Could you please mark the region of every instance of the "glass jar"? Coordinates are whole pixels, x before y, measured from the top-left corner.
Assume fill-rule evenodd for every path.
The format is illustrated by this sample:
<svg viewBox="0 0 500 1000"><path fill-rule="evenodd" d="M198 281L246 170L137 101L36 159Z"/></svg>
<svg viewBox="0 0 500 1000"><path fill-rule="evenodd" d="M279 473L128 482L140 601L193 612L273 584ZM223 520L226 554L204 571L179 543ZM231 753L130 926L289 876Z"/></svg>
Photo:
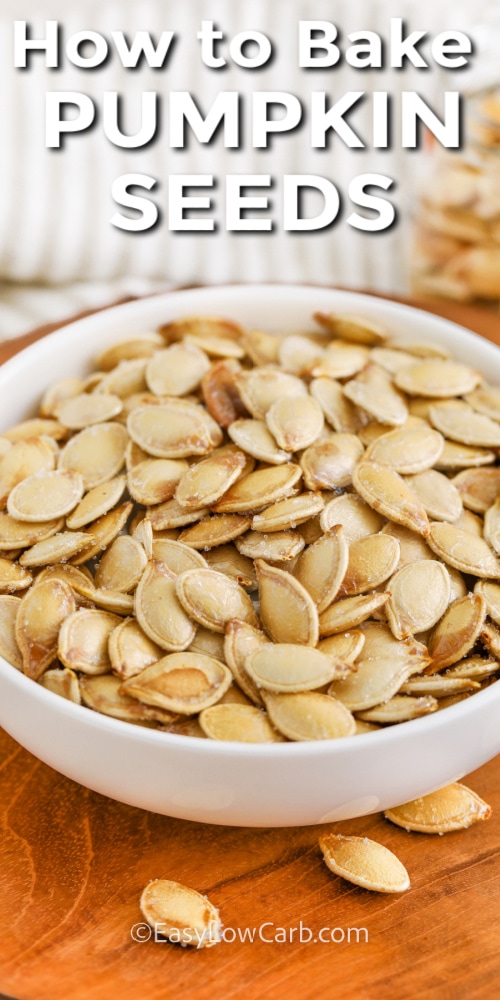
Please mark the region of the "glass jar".
<svg viewBox="0 0 500 1000"><path fill-rule="evenodd" d="M500 87L469 98L466 103L466 120L465 143L462 149L454 151L444 149L437 143L429 144L427 159L415 220L411 268L412 292L419 297L441 297L499 308L500 304Z"/></svg>

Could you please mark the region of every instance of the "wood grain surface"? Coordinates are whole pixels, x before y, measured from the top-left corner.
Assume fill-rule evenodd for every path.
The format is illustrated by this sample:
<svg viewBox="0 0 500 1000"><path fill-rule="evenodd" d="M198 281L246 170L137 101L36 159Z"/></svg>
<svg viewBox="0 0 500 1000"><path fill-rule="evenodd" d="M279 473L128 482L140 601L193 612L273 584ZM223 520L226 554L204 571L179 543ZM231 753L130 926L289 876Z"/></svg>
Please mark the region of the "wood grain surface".
<svg viewBox="0 0 500 1000"><path fill-rule="evenodd" d="M39 762L0 730L0 992L17 1000L181 1000L323 1000L416 1000L470 1000L497 996L500 982L500 758L470 775L466 782L493 806L493 818L464 831L439 837L409 833L386 822L380 814L334 824L336 832L370 836L394 850L409 870L412 886L399 898L360 890L331 874L323 864L317 842L325 827L256 830L202 825L151 814L118 803L82 788ZM220 911L227 941L209 950L193 951L160 941L134 942L130 931L141 919L138 901L146 882L157 877L173 878L206 893ZM431 310L447 315L500 343L500 319L492 314L437 303ZM0 345L0 361L11 355L19 345L15 342ZM315 941L322 929L324 938L333 930L334 941Z"/></svg>

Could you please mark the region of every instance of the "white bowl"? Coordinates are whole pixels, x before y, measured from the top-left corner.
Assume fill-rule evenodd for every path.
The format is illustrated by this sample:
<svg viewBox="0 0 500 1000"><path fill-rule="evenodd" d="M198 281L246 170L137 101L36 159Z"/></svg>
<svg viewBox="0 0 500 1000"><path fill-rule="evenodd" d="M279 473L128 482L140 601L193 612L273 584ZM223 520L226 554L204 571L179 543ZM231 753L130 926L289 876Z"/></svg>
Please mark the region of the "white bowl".
<svg viewBox="0 0 500 1000"><path fill-rule="evenodd" d="M381 810L427 793L461 777L494 756L500 749L500 684L496 684L458 704L436 714L373 733L332 741L262 745L227 743L166 734L109 718L74 704L40 687L0 658L0 724L27 749L60 772L90 788L128 804L169 815L204 822L250 826L312 824L348 818ZM176 292L133 302L78 321L25 350L0 369L0 431L34 412L44 389L58 378L89 370L96 352L126 336L183 315L211 314L227 316L255 328L296 331L310 327L311 312L336 310L370 317L401 338L432 340L449 348L456 357L487 373L488 379L500 383L500 349L468 331L422 311L357 294L311 287L273 286L245 286Z"/></svg>

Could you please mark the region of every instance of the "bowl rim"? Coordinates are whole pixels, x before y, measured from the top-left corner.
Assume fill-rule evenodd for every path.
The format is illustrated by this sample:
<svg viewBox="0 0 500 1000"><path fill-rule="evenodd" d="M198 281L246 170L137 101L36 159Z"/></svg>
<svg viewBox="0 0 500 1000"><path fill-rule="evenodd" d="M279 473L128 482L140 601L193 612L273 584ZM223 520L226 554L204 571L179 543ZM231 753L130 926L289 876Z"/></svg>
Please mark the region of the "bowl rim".
<svg viewBox="0 0 500 1000"><path fill-rule="evenodd" d="M157 293L104 309L80 319L73 320L24 348L0 367L0 386L5 377L10 380L21 374L27 359L31 362L37 356L49 355L66 341L68 334L76 329L82 334L98 324L108 327L117 322L117 342L125 336L119 329L120 318L132 319L135 312L139 319L146 303L161 309L184 298L225 298L223 311L229 318L232 300L237 303L243 294L272 299L286 291L288 299L302 299L304 293L339 296L348 306L360 311L356 314L370 316L375 303L397 321L416 313L431 320L432 326L444 334L446 341L458 332L467 342L481 346L483 353L499 356L500 347L465 327L418 307L365 293L312 284L291 285L284 283L248 284L202 286ZM32 695L66 715L88 727L153 745L225 756L229 752L241 758L282 757L287 756L308 758L327 753L334 758L357 747L359 752L367 745L374 746L374 735L370 732L334 739L272 743L246 743L205 739L151 729L96 712L84 705L74 703L32 681L0 656L0 678ZM378 746L409 740L435 730L443 730L462 717L467 718L481 712L484 703L500 701L500 684L494 684L443 710L412 720L383 727L377 731L376 742Z"/></svg>

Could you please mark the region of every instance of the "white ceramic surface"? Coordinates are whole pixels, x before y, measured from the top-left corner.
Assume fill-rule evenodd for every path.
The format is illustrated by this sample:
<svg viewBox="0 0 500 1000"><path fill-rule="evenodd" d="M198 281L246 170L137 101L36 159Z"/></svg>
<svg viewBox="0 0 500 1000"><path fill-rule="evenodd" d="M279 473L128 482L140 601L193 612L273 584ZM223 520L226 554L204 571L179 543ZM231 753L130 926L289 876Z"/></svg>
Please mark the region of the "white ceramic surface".
<svg viewBox="0 0 500 1000"><path fill-rule="evenodd" d="M90 788L124 802L164 814L211 823L255 826L309 824L353 817L389 807L428 792L463 776L500 752L500 683L442 712L381 731L334 741L264 745L229 744L159 733L102 716L50 693L0 659L0 724L27 749L60 772ZM397 336L431 340L449 347L455 356L486 372L489 379L500 384L500 350L464 329L423 312L365 296L319 288L283 286L242 286L177 292L127 304L72 324L24 351L0 369L0 430L33 413L44 389L56 379L90 369L93 356L106 345L179 316L199 313L224 315L250 326L294 332L309 327L313 310L350 312L373 318Z"/></svg>

